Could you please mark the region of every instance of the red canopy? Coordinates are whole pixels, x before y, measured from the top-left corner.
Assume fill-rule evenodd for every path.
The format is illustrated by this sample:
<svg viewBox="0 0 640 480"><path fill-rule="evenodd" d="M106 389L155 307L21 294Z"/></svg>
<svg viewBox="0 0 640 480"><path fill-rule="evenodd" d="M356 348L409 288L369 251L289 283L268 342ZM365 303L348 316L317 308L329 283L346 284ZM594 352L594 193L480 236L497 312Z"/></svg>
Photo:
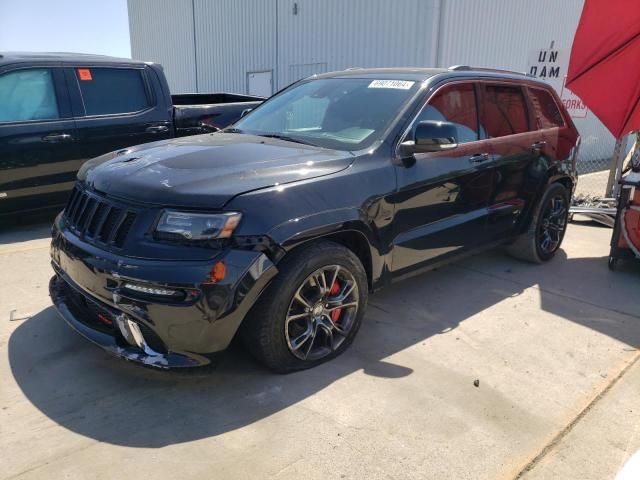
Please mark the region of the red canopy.
<svg viewBox="0 0 640 480"><path fill-rule="evenodd" d="M566 86L584 101L616 138L635 130L640 130L640 6L638 0L586 0L575 36L571 54Z"/></svg>

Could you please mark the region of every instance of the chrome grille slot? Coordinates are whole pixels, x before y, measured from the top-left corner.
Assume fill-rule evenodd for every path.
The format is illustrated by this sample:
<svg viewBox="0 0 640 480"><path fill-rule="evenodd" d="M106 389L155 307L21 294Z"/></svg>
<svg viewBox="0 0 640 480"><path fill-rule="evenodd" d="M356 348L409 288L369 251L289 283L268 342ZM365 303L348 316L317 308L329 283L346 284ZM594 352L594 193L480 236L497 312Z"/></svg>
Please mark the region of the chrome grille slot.
<svg viewBox="0 0 640 480"><path fill-rule="evenodd" d="M64 213L70 228L79 236L89 241L119 248L123 246L130 230L136 218L136 212L119 205L115 205L109 200L76 187L73 191L65 208Z"/></svg>

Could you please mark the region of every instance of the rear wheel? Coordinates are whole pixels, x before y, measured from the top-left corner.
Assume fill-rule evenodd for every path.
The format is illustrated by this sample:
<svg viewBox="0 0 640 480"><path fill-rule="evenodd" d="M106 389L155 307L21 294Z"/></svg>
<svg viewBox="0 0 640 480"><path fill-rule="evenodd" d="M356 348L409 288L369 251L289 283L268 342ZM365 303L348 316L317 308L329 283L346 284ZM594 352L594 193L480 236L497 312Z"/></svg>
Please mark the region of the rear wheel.
<svg viewBox="0 0 640 480"><path fill-rule="evenodd" d="M309 368L335 357L344 351L353 340L359 328L367 300L368 286L365 271L358 257L348 249L338 244L323 241L295 250L279 264L279 274L263 294L243 323L241 333L244 343L255 357L270 368L280 372L286 372Z"/></svg>
<svg viewBox="0 0 640 480"><path fill-rule="evenodd" d="M551 259L560 247L563 240L568 222L569 208L569 198L567 189L562 184L554 183L549 186L543 195L541 200L537 207L529 229L515 240L508 248L509 253L514 257L534 263L542 263Z"/></svg>

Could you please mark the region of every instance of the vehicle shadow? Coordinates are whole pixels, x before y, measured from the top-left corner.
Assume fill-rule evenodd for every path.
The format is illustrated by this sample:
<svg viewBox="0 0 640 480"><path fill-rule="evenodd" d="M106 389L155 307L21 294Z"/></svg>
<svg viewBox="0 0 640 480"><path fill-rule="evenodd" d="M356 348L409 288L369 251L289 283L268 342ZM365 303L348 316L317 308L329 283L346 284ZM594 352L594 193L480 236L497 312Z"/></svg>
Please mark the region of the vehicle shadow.
<svg viewBox="0 0 640 480"><path fill-rule="evenodd" d="M155 371L114 359L71 331L51 306L20 325L10 337L8 348L10 367L16 381L30 402L55 422L72 431L102 442L133 447L155 448L217 435L254 423L311 396L337 381L356 372L391 379L412 375L413 370L388 357L437 335L456 335L455 329L468 318L533 286L539 287L542 309L615 338L634 348L640 347L640 313L636 304L625 296L637 292L639 268L632 266L620 273L608 273L605 258L567 258L562 251L558 259L542 267L516 263L498 252L470 259L442 269L435 275L427 274L408 279L372 296L362 328L352 347L338 359L311 370L287 375L273 374L252 360L248 353L234 343L216 369L186 373ZM598 314L598 303L616 306L620 314L611 319L604 309ZM589 316L579 302L568 301L572 298L593 298Z"/></svg>
<svg viewBox="0 0 640 480"><path fill-rule="evenodd" d="M50 238L51 234L51 226L56 216L59 212L59 209L52 211L40 212L36 214L15 215L0 217L0 245L4 245L46 238Z"/></svg>

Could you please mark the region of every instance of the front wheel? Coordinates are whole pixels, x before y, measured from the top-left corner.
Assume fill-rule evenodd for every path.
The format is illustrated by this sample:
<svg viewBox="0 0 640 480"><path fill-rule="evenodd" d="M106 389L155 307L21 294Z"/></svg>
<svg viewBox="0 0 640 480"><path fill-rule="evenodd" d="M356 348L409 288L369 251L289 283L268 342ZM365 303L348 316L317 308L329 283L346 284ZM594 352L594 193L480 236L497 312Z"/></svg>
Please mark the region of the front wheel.
<svg viewBox="0 0 640 480"><path fill-rule="evenodd" d="M552 259L560 247L567 229L569 210L569 195L565 185L555 183L550 185L544 193L536 209L528 230L517 238L508 248L509 253L514 257L534 263L542 263Z"/></svg>
<svg viewBox="0 0 640 480"><path fill-rule="evenodd" d="M359 328L368 297L368 286L365 271L358 257L348 249L332 242L322 241L295 250L280 263L278 275L256 303L243 323L241 333L244 343L256 358L270 368L283 373L312 367L335 357L343 352L353 340Z"/></svg>

